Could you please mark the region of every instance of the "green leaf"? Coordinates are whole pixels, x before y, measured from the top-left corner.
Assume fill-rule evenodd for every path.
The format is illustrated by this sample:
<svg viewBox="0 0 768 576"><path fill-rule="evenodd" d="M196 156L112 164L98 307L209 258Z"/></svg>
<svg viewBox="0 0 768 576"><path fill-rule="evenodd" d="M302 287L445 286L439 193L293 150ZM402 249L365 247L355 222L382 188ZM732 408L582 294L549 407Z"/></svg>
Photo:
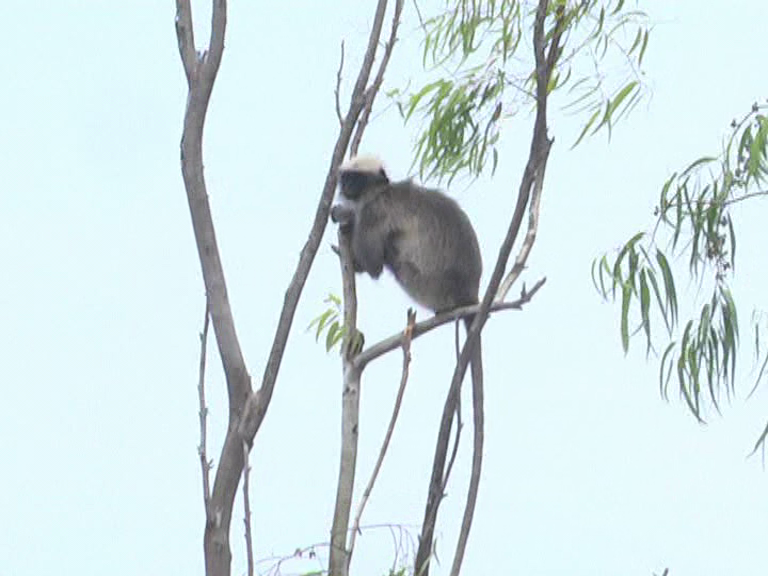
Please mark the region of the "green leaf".
<svg viewBox="0 0 768 576"><path fill-rule="evenodd" d="M663 353L660 363L659 382L660 380L660 392L663 398L668 399L668 384L672 374L672 370L675 364L674 356L670 357L675 347L676 342L672 340Z"/></svg>
<svg viewBox="0 0 768 576"><path fill-rule="evenodd" d="M665 255L661 250L657 250L656 257L657 261L662 272L664 283L665 292L667 300L668 308L671 314L671 324L673 327L677 324L678 316L678 310L676 293L674 279L669 265Z"/></svg>
<svg viewBox="0 0 768 576"><path fill-rule="evenodd" d="M621 333L622 345L625 355L628 351L629 345L629 331L628 327L629 319L629 308L632 291L630 284L624 283L622 290L622 300L621 323Z"/></svg>
<svg viewBox="0 0 768 576"><path fill-rule="evenodd" d="M641 311L642 325L645 331L647 344L646 356L650 353L651 347L651 331L649 314L650 302L650 292L646 278L646 273L644 269L640 272L640 291Z"/></svg>

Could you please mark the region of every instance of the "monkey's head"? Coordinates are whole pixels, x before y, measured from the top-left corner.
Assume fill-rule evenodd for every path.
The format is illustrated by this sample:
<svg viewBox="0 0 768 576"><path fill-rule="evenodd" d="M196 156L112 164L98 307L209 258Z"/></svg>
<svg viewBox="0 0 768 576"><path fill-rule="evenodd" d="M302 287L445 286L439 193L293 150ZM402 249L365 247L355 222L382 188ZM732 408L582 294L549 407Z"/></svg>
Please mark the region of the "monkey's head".
<svg viewBox="0 0 768 576"><path fill-rule="evenodd" d="M364 194L390 182L382 163L376 156L356 156L343 163L339 170L340 191L343 198L353 202L360 199Z"/></svg>

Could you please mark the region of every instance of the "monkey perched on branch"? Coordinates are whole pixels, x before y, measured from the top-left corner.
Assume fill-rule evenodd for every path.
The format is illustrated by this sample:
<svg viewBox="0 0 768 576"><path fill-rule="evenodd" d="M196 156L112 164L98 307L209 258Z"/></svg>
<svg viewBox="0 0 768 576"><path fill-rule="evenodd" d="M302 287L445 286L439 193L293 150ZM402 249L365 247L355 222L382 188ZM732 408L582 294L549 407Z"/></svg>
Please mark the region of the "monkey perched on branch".
<svg viewBox="0 0 768 576"><path fill-rule="evenodd" d="M333 207L331 217L350 235L355 272L366 272L377 279L386 265L403 288L416 302L438 313L477 303L482 264L478 241L469 218L454 200L440 192L422 187L410 181L390 182L381 162L376 157L360 156L345 162L340 169L340 188L342 203Z"/></svg>

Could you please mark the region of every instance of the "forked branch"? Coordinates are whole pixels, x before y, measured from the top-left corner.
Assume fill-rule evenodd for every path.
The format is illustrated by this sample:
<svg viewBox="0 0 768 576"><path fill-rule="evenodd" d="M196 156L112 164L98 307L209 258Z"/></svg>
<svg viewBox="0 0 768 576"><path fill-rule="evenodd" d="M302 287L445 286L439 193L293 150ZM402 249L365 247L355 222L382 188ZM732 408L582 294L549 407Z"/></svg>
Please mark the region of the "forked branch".
<svg viewBox="0 0 768 576"><path fill-rule="evenodd" d="M347 546L348 532L356 466L361 370L353 365L345 353L343 370L342 421L342 444L336 500L331 532L331 542L329 558L329 573L333 576L348 576L352 548ZM328 192L323 221L327 220L336 185L337 171L355 125L357 129L351 150L354 155L362 137L373 102L388 62L395 40L403 0L397 0L390 36L373 86L367 87L380 36L388 0L379 0L364 60L354 88L348 113L345 117L328 177L332 185ZM349 338L356 334L356 302L354 276L348 241L340 232L339 242L344 288L344 316L347 333L345 340L345 351L349 343Z"/></svg>
<svg viewBox="0 0 768 576"><path fill-rule="evenodd" d="M403 357L401 378L392 413L379 454L369 481L364 491L356 512L350 536L349 550L350 556L353 552L357 534L360 530L360 522L363 512L372 492L390 443L399 414L408 378L411 359L410 349L415 321L415 312L409 308L406 328L403 332L403 341L402 345Z"/></svg>
<svg viewBox="0 0 768 576"><path fill-rule="evenodd" d="M505 238L501 246L494 270L479 309L473 322L456 366L444 409L439 432L420 543L416 558L415 572L427 576L428 572L438 508L443 495L444 471L452 418L459 393L461 382L492 303L497 293L513 246L519 231L534 183L543 180L549 152L552 142L547 135L547 98L549 82L561 50L560 45L564 22L562 8L557 11L554 29L548 41L544 28L548 7L548 0L539 0L535 18L533 39L536 69L536 98L537 110L530 151L519 189L515 209ZM473 458L473 465L466 507L450 575L455 576L459 573L473 514L479 482L479 457L476 443ZM478 409L482 407L475 405L475 435L482 434L482 430L477 430ZM482 395L482 390L472 390L475 401Z"/></svg>

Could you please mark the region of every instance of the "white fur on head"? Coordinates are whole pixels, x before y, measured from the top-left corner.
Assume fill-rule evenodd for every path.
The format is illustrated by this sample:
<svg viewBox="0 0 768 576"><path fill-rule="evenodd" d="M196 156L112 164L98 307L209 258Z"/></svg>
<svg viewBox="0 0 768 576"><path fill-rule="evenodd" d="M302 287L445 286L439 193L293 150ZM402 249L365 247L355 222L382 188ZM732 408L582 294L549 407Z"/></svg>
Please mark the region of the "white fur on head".
<svg viewBox="0 0 768 576"><path fill-rule="evenodd" d="M373 155L358 155L342 163L340 167L340 171L345 172L355 172L377 174L383 171L387 173L382 162L379 158Z"/></svg>

